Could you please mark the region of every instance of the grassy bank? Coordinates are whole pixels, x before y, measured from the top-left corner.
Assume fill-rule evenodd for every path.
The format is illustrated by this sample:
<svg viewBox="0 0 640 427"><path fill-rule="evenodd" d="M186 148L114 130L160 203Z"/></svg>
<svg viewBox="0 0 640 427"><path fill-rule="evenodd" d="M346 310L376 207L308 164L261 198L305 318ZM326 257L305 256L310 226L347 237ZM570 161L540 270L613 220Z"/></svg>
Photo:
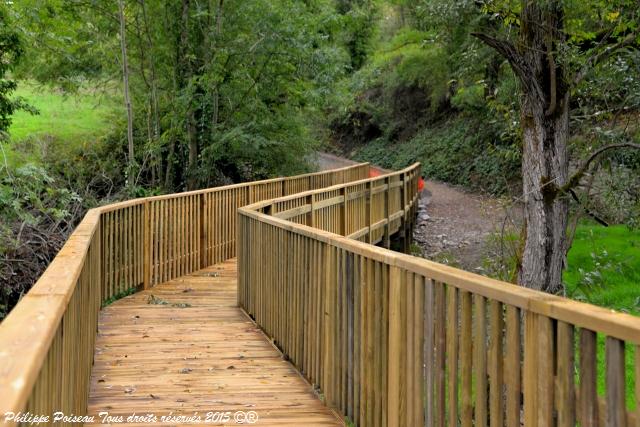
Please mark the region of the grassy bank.
<svg viewBox="0 0 640 427"><path fill-rule="evenodd" d="M593 224L582 224L578 226L573 244L568 256L568 267L564 274L564 279L569 297L593 304L640 316L640 230L629 230L626 226L620 225L605 227ZM629 408L634 408L634 383L628 379L633 378L635 348L630 345L626 345L626 365L627 379L626 386L627 404ZM598 389L600 394L604 395L606 389L605 378L605 338L598 335Z"/></svg>
<svg viewBox="0 0 640 427"><path fill-rule="evenodd" d="M56 89L24 81L20 83L15 95L23 98L40 112L37 116L25 111L19 111L14 114L12 124L9 130L10 142L4 142L3 146L9 165L16 166L29 161L38 163L47 149L71 150L92 143L107 133L119 108L118 99L92 88L81 89L75 94L66 94Z"/></svg>
<svg viewBox="0 0 640 427"><path fill-rule="evenodd" d="M578 226L573 244L568 256L568 266L564 276L568 296L594 304L633 314L640 315L640 230L629 230L626 226L620 225L606 227L588 224Z"/></svg>

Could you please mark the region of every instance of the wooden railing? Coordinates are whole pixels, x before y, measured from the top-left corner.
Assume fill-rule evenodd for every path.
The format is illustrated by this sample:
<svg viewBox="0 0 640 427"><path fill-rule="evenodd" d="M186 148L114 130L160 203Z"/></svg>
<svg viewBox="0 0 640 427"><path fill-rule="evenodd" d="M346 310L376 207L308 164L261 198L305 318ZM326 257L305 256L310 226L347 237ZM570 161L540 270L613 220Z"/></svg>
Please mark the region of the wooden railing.
<svg viewBox="0 0 640 427"><path fill-rule="evenodd" d="M286 178L280 178L170 195L137 199L90 210L36 284L21 300L0 325L0 420L4 420L4 413L28 410L32 414L51 414L55 411L80 415L85 413L86 409L98 314L102 302L117 297L127 290L149 287L233 257L236 249L236 211L239 207L259 201L366 178L369 173L369 164L360 164L340 169Z"/></svg>
<svg viewBox="0 0 640 427"><path fill-rule="evenodd" d="M379 177L257 203L240 209L238 228L239 302L332 406L359 426L539 426L640 426L640 318L516 286L368 244L383 240L401 227L415 203L416 165L406 170Z"/></svg>

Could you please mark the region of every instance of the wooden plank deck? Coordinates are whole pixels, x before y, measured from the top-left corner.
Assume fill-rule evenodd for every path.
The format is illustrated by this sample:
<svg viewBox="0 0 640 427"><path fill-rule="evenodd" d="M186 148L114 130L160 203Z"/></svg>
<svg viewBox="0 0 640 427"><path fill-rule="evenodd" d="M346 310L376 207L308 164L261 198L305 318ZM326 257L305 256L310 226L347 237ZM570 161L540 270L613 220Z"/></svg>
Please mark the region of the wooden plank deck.
<svg viewBox="0 0 640 427"><path fill-rule="evenodd" d="M272 345L246 314L237 307L237 269L235 259L226 262L168 282L114 302L100 312L99 327L91 385L88 413L100 422L99 412L108 411L110 415L139 415L152 413L160 419L160 415L199 415L204 421L209 411L231 411L231 421L226 425L235 425L233 418L235 411L255 411L259 421L253 425L295 425L316 426L343 425L342 421L317 398L311 387ZM164 425L174 425L179 423L168 422Z"/></svg>

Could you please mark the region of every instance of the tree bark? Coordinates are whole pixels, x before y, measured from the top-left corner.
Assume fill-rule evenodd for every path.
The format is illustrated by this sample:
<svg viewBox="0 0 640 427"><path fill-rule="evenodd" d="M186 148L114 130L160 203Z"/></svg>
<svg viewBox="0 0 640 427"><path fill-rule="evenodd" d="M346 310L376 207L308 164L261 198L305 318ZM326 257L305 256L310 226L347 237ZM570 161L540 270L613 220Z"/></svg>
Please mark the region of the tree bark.
<svg viewBox="0 0 640 427"><path fill-rule="evenodd" d="M557 47L564 42L564 12L561 2L557 0L542 2L534 0L522 0L520 33L517 47L505 40L499 40L485 34L474 34L492 47L508 60L521 85L521 124L523 143L522 173L525 220L525 243L518 278L518 283L526 287L556 294L563 290L562 277L567 248L568 199L559 191L567 182L569 164L567 150L569 134L569 93L565 70L560 62L556 60Z"/></svg>
<svg viewBox="0 0 640 427"><path fill-rule="evenodd" d="M131 181L135 164L133 133L133 113L131 103L129 88L129 75L127 51L126 40L126 31L124 9L124 0L119 0L119 9L120 31L123 77L123 80L125 105L127 113L127 133L128 147L129 179Z"/></svg>
<svg viewBox="0 0 640 427"><path fill-rule="evenodd" d="M522 170L525 211L526 237L519 280L522 286L557 294L563 290L562 277L567 248L566 230L568 221L568 199L558 192L558 188L567 183L569 162L567 152L567 143L569 136L569 93L565 79L565 72L555 59L557 47L563 40L563 8L559 1L546 2L543 7L538 1L524 0L521 17L520 46L522 57L531 81L526 85L521 102L521 123L523 134L523 155Z"/></svg>
<svg viewBox="0 0 640 427"><path fill-rule="evenodd" d="M519 278L519 283L524 286L552 293L562 292L562 273L567 249L566 232L568 217L568 199L557 194L557 187L563 185L567 181L568 171L567 146L568 134L568 109L565 102L559 112L553 117L544 117L545 105L536 97L525 95L522 106L523 154L522 168L526 237Z"/></svg>

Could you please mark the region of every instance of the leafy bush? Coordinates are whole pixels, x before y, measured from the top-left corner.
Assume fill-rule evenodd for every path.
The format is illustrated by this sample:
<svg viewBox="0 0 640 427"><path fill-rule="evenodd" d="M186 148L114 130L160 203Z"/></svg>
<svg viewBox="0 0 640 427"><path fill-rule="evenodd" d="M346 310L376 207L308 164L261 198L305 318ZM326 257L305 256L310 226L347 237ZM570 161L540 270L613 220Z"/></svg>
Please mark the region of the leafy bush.
<svg viewBox="0 0 640 427"><path fill-rule="evenodd" d="M510 183L518 180L520 163L519 153L508 146L501 145L493 129L485 123L458 116L433 127L423 129L409 141L397 143L391 143L382 138L378 138L365 146L358 148L354 154L355 158L362 161L368 161L390 169L399 169L419 160L422 164L422 172L425 177L498 194L507 192Z"/></svg>
<svg viewBox="0 0 640 427"><path fill-rule="evenodd" d="M61 247L83 213L82 199L74 192L63 187L43 168L28 164L13 171L8 171L0 180L0 217L4 219L0 225L0 275L2 282L0 289L0 319L4 317L21 296L29 289Z"/></svg>

